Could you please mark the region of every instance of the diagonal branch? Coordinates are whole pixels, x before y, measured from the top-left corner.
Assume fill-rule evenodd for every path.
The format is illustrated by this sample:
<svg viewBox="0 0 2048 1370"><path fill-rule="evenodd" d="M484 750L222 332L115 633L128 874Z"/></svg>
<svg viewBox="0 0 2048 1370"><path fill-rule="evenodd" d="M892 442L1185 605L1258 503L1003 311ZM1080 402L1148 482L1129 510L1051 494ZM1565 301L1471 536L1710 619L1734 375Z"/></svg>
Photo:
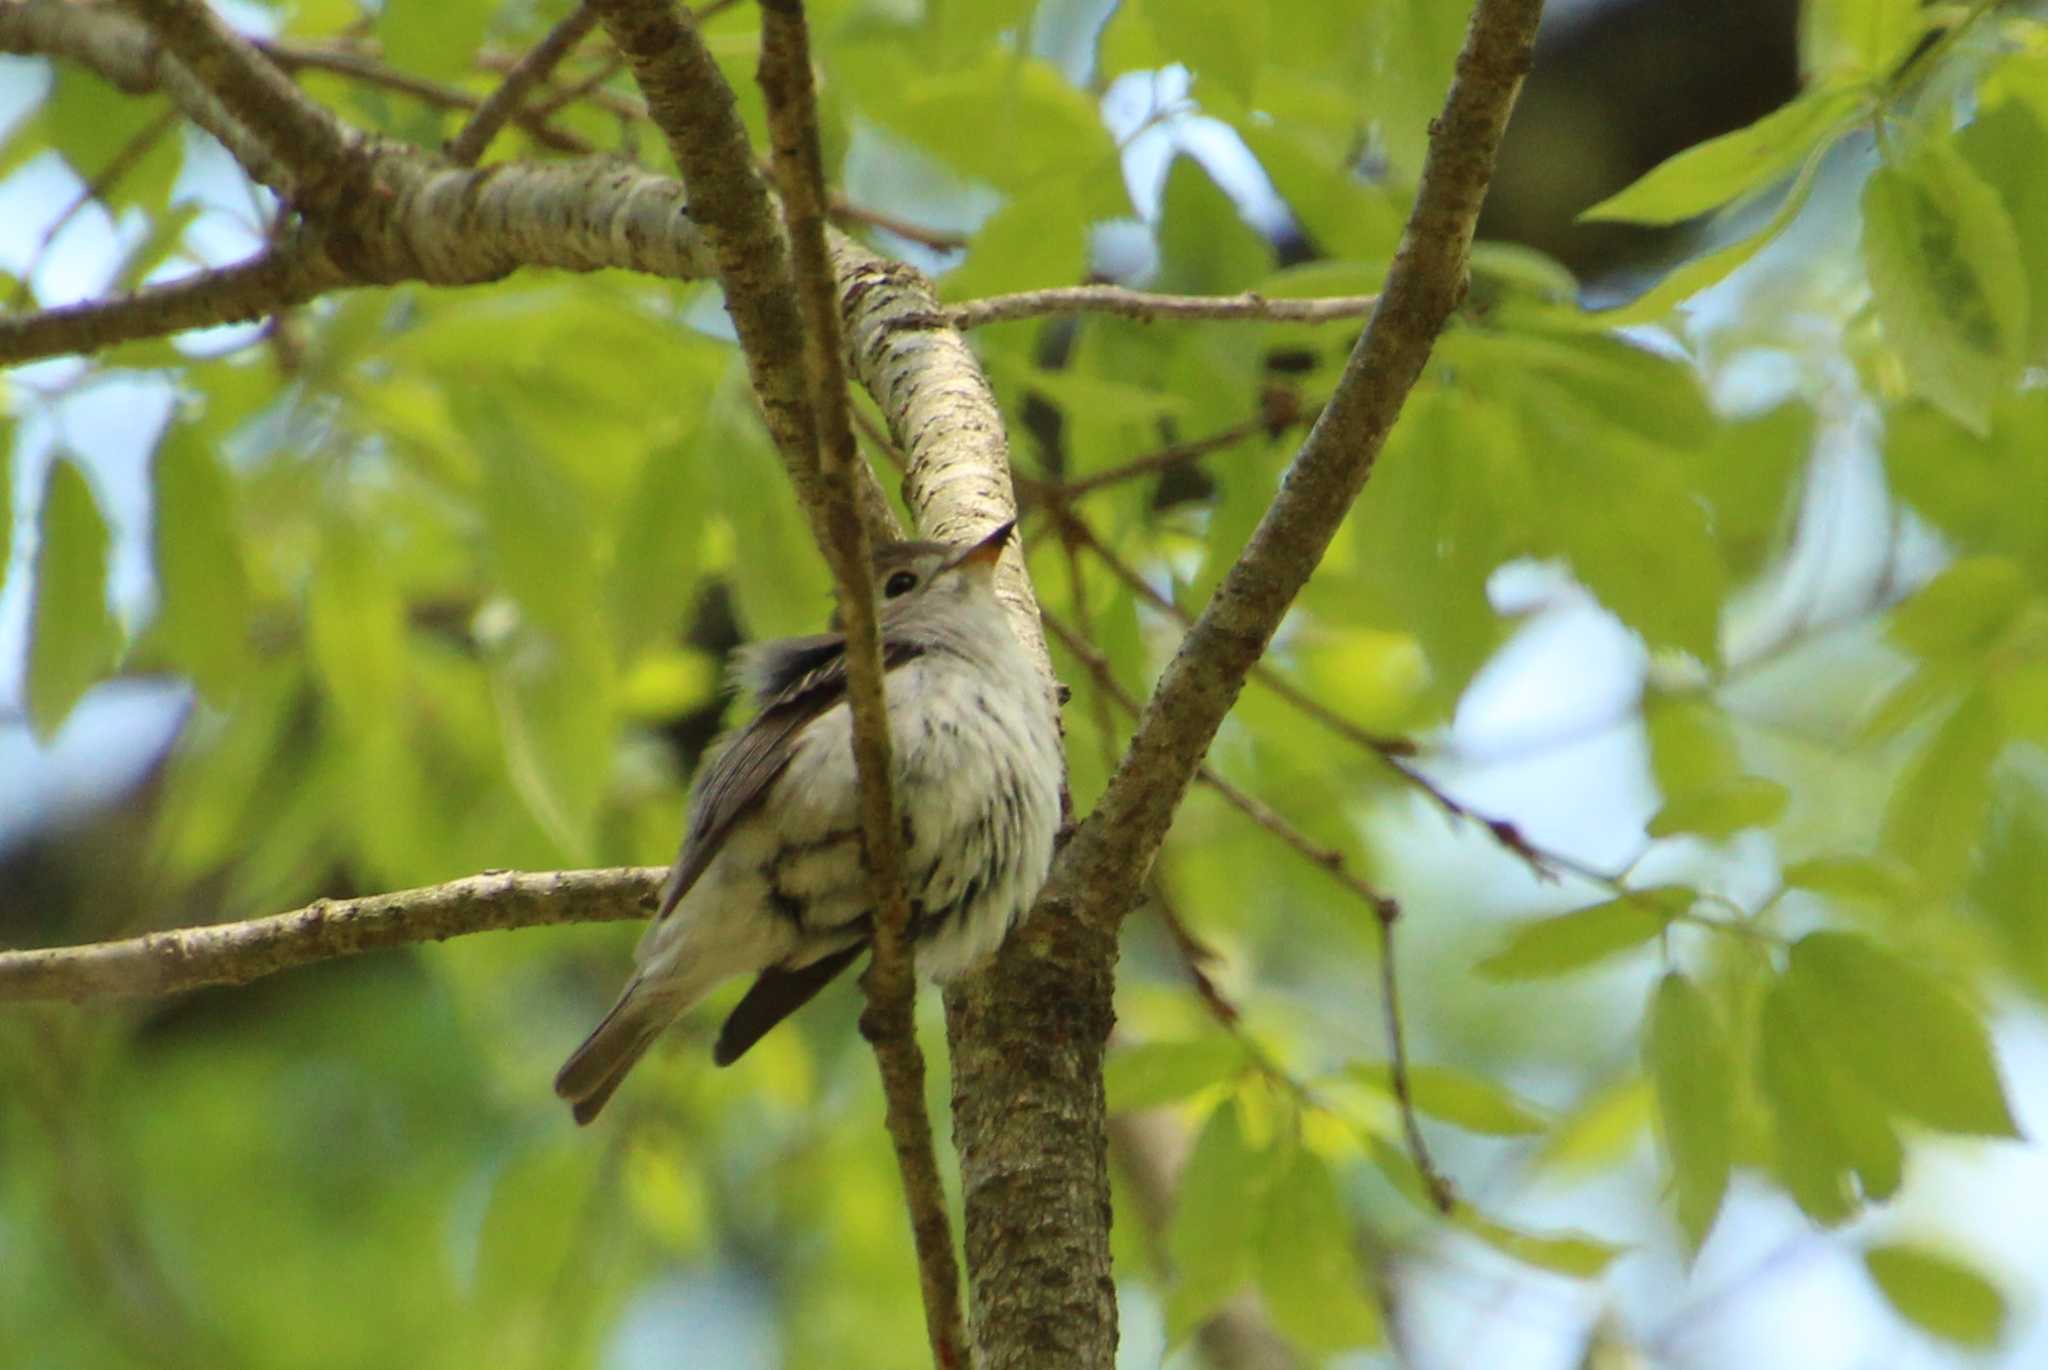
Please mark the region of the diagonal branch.
<svg viewBox="0 0 2048 1370"><path fill-rule="evenodd" d="M205 986L243 984L286 969L318 961L477 932L568 923L645 919L667 872L664 867L537 873L492 872L440 885L354 899L321 900L299 910L260 919L159 932L113 942L49 949L0 951L0 1000L67 999L161 995Z"/></svg>
<svg viewBox="0 0 2048 1370"><path fill-rule="evenodd" d="M242 162L252 175L302 210L322 208L358 191L365 166L362 137L298 90L287 75L227 26L201 0L129 0L131 7L209 99L217 99L237 123L250 132L262 155ZM170 94L184 106L178 88ZM247 150L234 148L239 159Z"/></svg>
<svg viewBox="0 0 2048 1370"><path fill-rule="evenodd" d="M449 160L461 165L474 165L504 125L518 116L527 97L596 26L597 14L588 4L581 4L559 23L531 51L527 53L479 107L446 149Z"/></svg>
<svg viewBox="0 0 2048 1370"><path fill-rule="evenodd" d="M1170 662L1099 805L1061 854L1045 897L1071 903L1084 918L1113 927L1133 905L1172 816L1217 730L1279 624L1320 560L1359 491L1435 341L1462 295L1471 240L1502 132L1530 59L1542 0L1478 0L1443 113L1434 123L1417 198L1383 293L1338 386L1244 550Z"/></svg>

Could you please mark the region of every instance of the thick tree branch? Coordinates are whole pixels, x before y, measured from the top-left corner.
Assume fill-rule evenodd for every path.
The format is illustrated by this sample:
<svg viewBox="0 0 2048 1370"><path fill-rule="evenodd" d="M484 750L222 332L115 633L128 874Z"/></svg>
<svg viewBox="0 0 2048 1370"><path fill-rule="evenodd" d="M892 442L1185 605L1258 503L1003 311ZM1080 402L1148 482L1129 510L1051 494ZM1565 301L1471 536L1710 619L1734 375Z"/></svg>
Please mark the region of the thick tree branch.
<svg viewBox="0 0 2048 1370"><path fill-rule="evenodd" d="M1350 508L1434 343L1463 293L1471 238L1504 126L1530 59L1542 0L1478 0L1443 113L1434 123L1415 205L1380 299L1339 384L1251 538L1162 675L1103 799L1062 853L1045 897L1072 904L1084 918L1113 926L1133 907L1171 818L1223 718Z"/></svg>
<svg viewBox="0 0 2048 1370"><path fill-rule="evenodd" d="M759 81L766 95L770 136L797 297L805 320L804 356L825 506L825 552L834 572L847 642L848 691L861 802L863 847L876 911L862 1028L876 1055L884 1090L887 1120L911 1218L928 1338L938 1370L958 1370L966 1364L957 1263L925 1098L925 1063L915 1035L915 974L892 776L891 747L868 533L859 509L861 459L850 422L836 283L826 241L827 203L806 17L800 0L763 0Z"/></svg>
<svg viewBox="0 0 2048 1370"><path fill-rule="evenodd" d="M1093 284L1027 291L966 301L946 308L946 321L956 328L965 329L1030 318L1081 313L1100 313L1146 322L1162 319L1287 321L1312 323L1364 318L1377 306L1378 295L1340 296L1309 299L1275 299L1253 292L1224 296L1158 294L1107 284Z"/></svg>
<svg viewBox="0 0 2048 1370"><path fill-rule="evenodd" d="M643 919L649 914L666 869L654 867L529 874L497 871L429 887L353 899L322 900L296 911L254 920L158 932L114 942L49 949L0 951L0 1001L161 995L211 985L242 984L293 967L327 959L484 931L568 923Z"/></svg>

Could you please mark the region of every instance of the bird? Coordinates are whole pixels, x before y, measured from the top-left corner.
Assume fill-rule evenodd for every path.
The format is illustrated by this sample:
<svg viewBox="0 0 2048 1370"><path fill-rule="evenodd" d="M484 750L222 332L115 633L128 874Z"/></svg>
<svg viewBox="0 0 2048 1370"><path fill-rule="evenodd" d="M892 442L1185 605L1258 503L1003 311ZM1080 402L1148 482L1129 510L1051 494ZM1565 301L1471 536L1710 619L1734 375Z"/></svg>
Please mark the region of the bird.
<svg viewBox="0 0 2048 1370"><path fill-rule="evenodd" d="M712 1060L727 1066L850 965L870 945L873 921L847 698L845 635L833 632L746 645L736 653L733 680L759 706L754 718L713 745L695 779L681 846L635 954L635 970L611 1010L562 1066L553 1083L580 1125L592 1121L659 1034L724 980L750 972L756 978L722 1025ZM997 949L1034 899L1049 872L1060 815L1064 762L1056 704L994 592L994 570L1015 520L970 543L888 542L873 551L885 693L914 959L919 973L946 982L977 966Z"/></svg>

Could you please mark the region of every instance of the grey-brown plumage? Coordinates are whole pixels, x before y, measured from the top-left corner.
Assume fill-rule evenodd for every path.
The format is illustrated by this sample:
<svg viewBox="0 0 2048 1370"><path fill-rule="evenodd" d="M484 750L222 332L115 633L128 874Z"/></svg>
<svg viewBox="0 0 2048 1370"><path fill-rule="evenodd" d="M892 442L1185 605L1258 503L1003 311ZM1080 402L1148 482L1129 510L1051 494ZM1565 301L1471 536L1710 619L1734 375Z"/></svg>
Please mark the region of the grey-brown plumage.
<svg viewBox="0 0 2048 1370"><path fill-rule="evenodd" d="M554 1087L588 1123L663 1029L719 983L742 972L758 976L719 1034L713 1060L727 1065L857 958L869 940L872 915L862 854L841 633L764 642L741 650L736 674L760 707L755 719L718 746L698 774L680 851L636 956L637 969L614 1007L558 1073ZM993 593L993 570L1011 524L971 546L900 542L877 549L875 565L896 800L903 827L905 876L920 971L948 979L991 953L1033 899L1049 868L1063 766L1052 702Z"/></svg>

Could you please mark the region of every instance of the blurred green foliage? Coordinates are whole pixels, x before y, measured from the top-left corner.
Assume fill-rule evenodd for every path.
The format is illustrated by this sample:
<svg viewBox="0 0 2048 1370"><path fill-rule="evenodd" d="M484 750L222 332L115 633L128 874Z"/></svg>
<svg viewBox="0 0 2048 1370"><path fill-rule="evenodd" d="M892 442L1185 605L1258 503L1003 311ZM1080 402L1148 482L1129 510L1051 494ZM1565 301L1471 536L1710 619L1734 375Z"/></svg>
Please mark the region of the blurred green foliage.
<svg viewBox="0 0 2048 1370"><path fill-rule="evenodd" d="M1708 1240L1738 1172L1778 1187L1820 1224L1839 1224L1900 1189L1917 1138L2015 1133L1987 1022L2002 996L2048 996L2048 404L2037 378L2048 359L2048 35L2031 19L1889 1L1815 0L1804 27L1809 93L1761 123L1678 157L1596 212L1654 224L1725 210L1698 256L1616 315L1581 313L1545 265L1494 251L1270 663L1360 729L1437 739L1521 625L1491 593L1509 564L1564 572L1639 642L1648 669L1612 726L1639 733L1645 808L1586 815L1634 865L1542 891L1509 849L1543 813L1423 830L1412 786L1256 686L1217 742L1217 770L1401 897L1417 1110L1448 1151L1532 1188L1632 1172L1652 1137L1671 1203L1552 1227L1460 1202L1451 1225L1520 1263L1588 1279L1671 1216L1689 1252ZM76 940L507 868L659 862L672 850L690 768L723 713L718 670L735 640L816 629L828 584L701 286L532 274L473 291L356 291L321 300L225 357L129 343L52 389L9 390L16 419L124 368L160 376L179 400L148 467L153 608L131 623L109 607L107 494L70 455L53 459L32 508L19 462L0 502L35 524L27 716L48 737L91 684L117 670L189 679L199 695L112 875L126 903L78 911ZM627 929L500 934L154 1006L10 1011L0 1023L0 1342L35 1366L629 1365L641 1326L679 1359L671 1280L736 1270L762 1294L786 1364L923 1364L908 1238L850 992L835 991L727 1073L708 1069L699 1022L645 1068L598 1130L576 1134L545 1081L624 972ZM1080 279L1096 224L1133 213L1095 98L1113 77L1184 61L1201 111L1244 139L1324 259L1285 269L1210 173L1184 157L1167 174L1155 234L1162 290L1369 291L1384 273L1461 30L1463 6L1146 0L1117 7L1084 83L1033 54L1034 5L811 5L830 150L863 132L997 197L941 283L950 299ZM1385 1271L1429 1241L1427 1178L1404 1147L1380 1019L1374 914L1206 790L1186 803L1158 876L1243 1019L1215 1022L1156 923L1136 921L1124 958L1111 1107L1176 1109L1194 1136L1177 1212L1155 1242L1118 1240L1123 1277L1156 1293L1175 1341L1245 1287L1310 1358L1380 1343ZM1068 506L1152 594L1029 509L1024 527L1039 595L1132 690L1151 680L1178 637L1151 597L1197 612L1237 554L1348 351L1344 327L1091 319L1000 324L975 335L1028 477L1057 489L1176 441L1246 429L1200 462L1101 486ZM144 217L133 275L176 252L192 210L170 191L187 146L142 102L62 67L4 161L54 147L110 208ZM1878 432L1891 521L1858 551L1871 587L1848 612L1762 637L1750 629L1815 536L1816 457L1861 423ZM388 66L480 96L564 8L461 1L382 6L373 27ZM1872 1284L1916 1327L1968 1348L2004 1335L2008 1295L1960 1254L1895 1242L1866 1252ZM1126 728L1079 657L1060 650L1076 810L1098 795ZM307 70L306 88L380 133L436 145L460 113L335 71ZM555 126L622 153L657 145L597 42L569 60L560 82L600 78ZM1816 284L1747 293L1714 325L1670 308L1770 250ZM752 12L734 6L707 29L758 137ZM352 52L353 2L280 7L281 37ZM1656 349L1608 331L1620 319L1673 324ZM1942 553L1923 571L1898 570L1907 528ZM1759 401L1729 379L1762 357L1777 378ZM542 155L515 127L493 155ZM1761 865L1761 894L1719 892ZM1656 852L1693 864L1650 880ZM867 206L918 223L919 202Z"/></svg>

